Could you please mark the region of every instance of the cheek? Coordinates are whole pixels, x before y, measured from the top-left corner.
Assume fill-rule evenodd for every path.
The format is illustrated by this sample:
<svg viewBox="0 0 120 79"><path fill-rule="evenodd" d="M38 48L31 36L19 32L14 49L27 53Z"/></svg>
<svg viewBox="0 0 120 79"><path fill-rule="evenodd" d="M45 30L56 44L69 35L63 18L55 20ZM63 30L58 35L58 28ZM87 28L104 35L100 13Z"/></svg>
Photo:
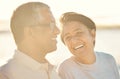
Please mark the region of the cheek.
<svg viewBox="0 0 120 79"><path fill-rule="evenodd" d="M69 41L65 41L64 40L65 44L69 50L71 49L71 45Z"/></svg>
<svg viewBox="0 0 120 79"><path fill-rule="evenodd" d="M51 39L50 35L47 34L45 35L40 39L42 39L47 42L50 40L51 40Z"/></svg>
<svg viewBox="0 0 120 79"><path fill-rule="evenodd" d="M37 36L37 40L44 43L46 42L47 43L50 39L50 35L46 33L41 33L43 34L38 34Z"/></svg>
<svg viewBox="0 0 120 79"><path fill-rule="evenodd" d="M88 44L93 45L95 41L95 40L92 36L88 36L87 38L86 36L86 42L87 40Z"/></svg>

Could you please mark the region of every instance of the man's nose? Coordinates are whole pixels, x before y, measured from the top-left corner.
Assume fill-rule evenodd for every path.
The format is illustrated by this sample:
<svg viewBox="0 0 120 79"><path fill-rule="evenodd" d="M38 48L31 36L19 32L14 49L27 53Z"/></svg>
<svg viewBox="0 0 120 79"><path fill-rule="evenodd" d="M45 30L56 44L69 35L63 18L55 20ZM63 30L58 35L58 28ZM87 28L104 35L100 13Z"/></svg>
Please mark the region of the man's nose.
<svg viewBox="0 0 120 79"><path fill-rule="evenodd" d="M60 32L60 31L58 27L56 27L58 26L54 27L54 32L57 36Z"/></svg>

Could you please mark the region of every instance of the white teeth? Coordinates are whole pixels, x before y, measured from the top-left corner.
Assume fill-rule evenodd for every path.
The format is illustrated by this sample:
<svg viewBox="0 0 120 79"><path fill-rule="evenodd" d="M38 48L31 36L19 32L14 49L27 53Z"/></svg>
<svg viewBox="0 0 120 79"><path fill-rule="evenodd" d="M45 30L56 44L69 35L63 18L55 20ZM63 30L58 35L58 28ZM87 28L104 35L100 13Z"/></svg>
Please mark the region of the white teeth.
<svg viewBox="0 0 120 79"><path fill-rule="evenodd" d="M79 48L83 47L83 45L80 45L74 48L75 50Z"/></svg>

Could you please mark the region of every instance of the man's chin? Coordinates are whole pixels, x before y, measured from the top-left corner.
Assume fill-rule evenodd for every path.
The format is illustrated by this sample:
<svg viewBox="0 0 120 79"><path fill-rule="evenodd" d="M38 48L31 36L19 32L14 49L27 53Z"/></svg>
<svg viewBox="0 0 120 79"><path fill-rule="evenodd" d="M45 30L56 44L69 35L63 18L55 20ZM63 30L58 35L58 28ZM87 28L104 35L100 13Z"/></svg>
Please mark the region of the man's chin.
<svg viewBox="0 0 120 79"><path fill-rule="evenodd" d="M49 53L53 52L57 50L57 47L55 47L51 49L48 53Z"/></svg>

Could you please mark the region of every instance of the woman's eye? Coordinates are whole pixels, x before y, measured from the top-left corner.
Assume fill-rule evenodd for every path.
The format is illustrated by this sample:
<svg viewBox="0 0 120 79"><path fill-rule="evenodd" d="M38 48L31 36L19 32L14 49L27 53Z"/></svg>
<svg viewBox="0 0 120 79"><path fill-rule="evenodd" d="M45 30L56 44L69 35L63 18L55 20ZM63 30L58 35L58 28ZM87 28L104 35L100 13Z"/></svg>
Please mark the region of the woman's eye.
<svg viewBox="0 0 120 79"><path fill-rule="evenodd" d="M64 40L68 40L72 37L68 36L64 38L66 39Z"/></svg>
<svg viewBox="0 0 120 79"><path fill-rule="evenodd" d="M81 34L83 32L76 32L76 34Z"/></svg>

